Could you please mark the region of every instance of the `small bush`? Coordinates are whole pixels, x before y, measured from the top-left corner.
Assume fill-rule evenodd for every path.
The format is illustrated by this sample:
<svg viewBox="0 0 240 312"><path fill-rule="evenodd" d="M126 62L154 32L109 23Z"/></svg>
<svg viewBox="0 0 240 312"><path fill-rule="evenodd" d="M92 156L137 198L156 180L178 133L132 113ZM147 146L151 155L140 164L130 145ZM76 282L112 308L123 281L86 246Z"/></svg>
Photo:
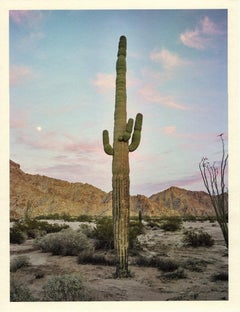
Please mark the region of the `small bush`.
<svg viewBox="0 0 240 312"><path fill-rule="evenodd" d="M78 255L81 251L89 249L91 246L89 241L85 234L82 233L69 228L57 233L50 233L45 236L38 239L34 242L34 246L40 248L44 252L50 252L54 255L70 256L74 256Z"/></svg>
<svg viewBox="0 0 240 312"><path fill-rule="evenodd" d="M19 269L23 267L26 267L30 265L30 262L28 257L23 255L24 256L19 256L11 260L10 265L10 272L15 272Z"/></svg>
<svg viewBox="0 0 240 312"><path fill-rule="evenodd" d="M24 243L27 239L27 234L23 231L15 227L12 227L10 230L10 243L15 244L20 244Z"/></svg>
<svg viewBox="0 0 240 312"><path fill-rule="evenodd" d="M114 247L114 240L113 227L113 223L112 218L106 217L102 217L96 221L96 227L93 231L92 236L97 240L96 243L96 249L103 249L107 250L115 248Z"/></svg>
<svg viewBox="0 0 240 312"><path fill-rule="evenodd" d="M27 286L21 283L16 281L15 279L11 279L10 286L10 301L13 302L24 302L35 301L35 300Z"/></svg>
<svg viewBox="0 0 240 312"><path fill-rule="evenodd" d="M113 257L111 258L106 257L105 255L101 255L95 254L92 252L81 252L78 256L78 263L81 264L92 264L107 265L111 266L115 265L115 260Z"/></svg>
<svg viewBox="0 0 240 312"><path fill-rule="evenodd" d="M218 272L220 273L216 273L211 276L211 281L228 281L228 272Z"/></svg>
<svg viewBox="0 0 240 312"><path fill-rule="evenodd" d="M95 239L96 239L96 249L103 249L107 250L114 249L114 242L113 223L112 218L107 217L103 217L103 218L97 220L96 224L96 228L93 231L91 237ZM143 225L139 226L139 222L131 222L129 228L129 248L131 249L135 247L136 240L137 236L143 233Z"/></svg>
<svg viewBox="0 0 240 312"><path fill-rule="evenodd" d="M152 257L147 257L140 255L136 260L136 264L140 266L151 267L155 267L165 272L170 272L176 270L179 266L179 264L172 260L168 259L163 259L156 256Z"/></svg>
<svg viewBox="0 0 240 312"><path fill-rule="evenodd" d="M93 217L88 215L81 215L77 217L76 216L76 221L83 222L92 222L93 221Z"/></svg>
<svg viewBox="0 0 240 312"><path fill-rule="evenodd" d="M61 276L56 276L51 278L44 284L43 289L43 301L84 301L89 300L89 297L80 277L75 275L63 275Z"/></svg>
<svg viewBox="0 0 240 312"><path fill-rule="evenodd" d="M211 235L206 232L201 231L197 232L196 232L193 230L189 231L186 231L184 234L185 236L183 240L184 242L187 246L198 247L202 246L209 247L213 245L214 244L214 240L211 236Z"/></svg>
<svg viewBox="0 0 240 312"><path fill-rule="evenodd" d="M172 216L174 217L170 217L163 222L160 226L160 228L166 231L176 231L181 229L182 225L182 220L181 218L177 216Z"/></svg>
<svg viewBox="0 0 240 312"><path fill-rule="evenodd" d="M188 259L184 264L184 268L188 269L189 271L196 272L203 272L203 269L206 268L207 264L207 261L202 260L198 259Z"/></svg>
<svg viewBox="0 0 240 312"><path fill-rule="evenodd" d="M179 265L178 263L172 260L168 259L159 259L158 264L158 269L163 271L166 272L171 272L176 270L177 268L178 270Z"/></svg>
<svg viewBox="0 0 240 312"><path fill-rule="evenodd" d="M164 279L170 280L175 279L183 279L187 277L183 269L181 268L178 269L172 272L170 272L164 273L160 276Z"/></svg>

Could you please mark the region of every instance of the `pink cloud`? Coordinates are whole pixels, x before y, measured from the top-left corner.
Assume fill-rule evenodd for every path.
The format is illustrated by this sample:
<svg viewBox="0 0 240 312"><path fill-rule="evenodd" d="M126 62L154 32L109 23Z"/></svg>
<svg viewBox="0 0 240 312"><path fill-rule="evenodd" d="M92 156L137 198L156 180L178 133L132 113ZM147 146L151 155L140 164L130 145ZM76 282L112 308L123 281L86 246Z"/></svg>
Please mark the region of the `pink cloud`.
<svg viewBox="0 0 240 312"><path fill-rule="evenodd" d="M194 30L188 30L181 34L180 35L180 39L183 44L189 47L201 50L203 50L207 48L212 45L212 42L214 38L214 36L224 34L224 32L212 21L206 16L200 22L198 26L196 26Z"/></svg>
<svg viewBox="0 0 240 312"><path fill-rule="evenodd" d="M35 74L30 67L22 65L21 66L17 65L13 65L10 69L10 86L15 86L23 83L27 81L35 78L36 76Z"/></svg>
<svg viewBox="0 0 240 312"><path fill-rule="evenodd" d="M212 141L216 141L218 137L218 134L216 133L188 133L178 132L176 126L172 126L172 125L170 126L166 126L162 128L162 132L167 135L170 136L179 138L192 139L195 141L194 145L199 146L199 142L196 141L200 140L207 140L211 139ZM188 147L193 145L192 144L186 143L185 144L181 146L184 148L190 148Z"/></svg>
<svg viewBox="0 0 240 312"><path fill-rule="evenodd" d="M36 27L42 19L43 17L42 12L38 10L12 10L9 12L9 16L12 22L13 21L15 24L20 25L27 25L32 27Z"/></svg>
<svg viewBox="0 0 240 312"><path fill-rule="evenodd" d="M200 21L201 27L201 31L206 34L213 35L223 34L223 31L220 29L218 27L214 22L209 19L210 18L206 16L203 20Z"/></svg>
<svg viewBox="0 0 240 312"><path fill-rule="evenodd" d="M110 91L108 90L113 90L115 86L115 77L113 74L101 73L97 73L96 77L93 81L94 86L96 86L100 93L104 93Z"/></svg>
<svg viewBox="0 0 240 312"><path fill-rule="evenodd" d="M150 86L145 86L141 88L139 92L140 94L145 100L146 101L154 103L158 103L164 106L165 106L180 110L185 110L189 109L188 107L175 101L175 100L172 96L166 95L161 94L161 93Z"/></svg>
<svg viewBox="0 0 240 312"><path fill-rule="evenodd" d="M31 132L31 136L29 136L22 134L17 137L17 143L24 144L30 148L34 149L38 149L51 151L62 152L67 152L72 153L70 152L85 154L97 153L102 152L102 147L99 141L92 141L88 142L87 140L80 140L66 134L60 134L54 131L46 132L43 131L39 132Z"/></svg>
<svg viewBox="0 0 240 312"><path fill-rule="evenodd" d="M179 57L176 53L170 52L170 51L166 49L161 49L163 50L156 50L152 52L151 52L150 56L151 60L155 61L156 62L160 62L164 67L169 69L172 68L177 67L182 65L187 64L187 61Z"/></svg>

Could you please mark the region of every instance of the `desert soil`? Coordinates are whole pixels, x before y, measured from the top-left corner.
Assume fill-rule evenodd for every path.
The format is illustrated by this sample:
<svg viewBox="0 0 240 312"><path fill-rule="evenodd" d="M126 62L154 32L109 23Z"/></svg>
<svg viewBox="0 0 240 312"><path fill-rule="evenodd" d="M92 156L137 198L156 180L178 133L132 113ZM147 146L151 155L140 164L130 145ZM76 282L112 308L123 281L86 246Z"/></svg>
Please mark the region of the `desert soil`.
<svg viewBox="0 0 240 312"><path fill-rule="evenodd" d="M133 277L125 279L114 279L112 275L115 269L111 266L85 264L81 265L77 263L77 257L63 256L53 256L49 253L44 253L32 247L33 240L27 240L23 245L11 245L11 258L21 255L29 256L31 265L28 267L22 268L12 274L20 281L27 284L35 298L41 298L43 284L51 277L55 275L68 274L76 274L81 276L85 285L89 292L92 301L159 301L163 300L167 301L180 300L228 300L228 281L218 280L214 282L211 278L214 274L228 272L228 251L224 244L222 234L217 222L213 223L206 221L204 222L184 222L182 230L175 232L166 232L158 228L146 230L145 234L139 237L142 247L141 253L146 256L157 255L164 259L171 259L179 263L184 271L186 277L177 279L164 279L162 271L156 268L138 266L135 263L136 258L132 255L129 260L129 267ZM200 247L196 248L183 246L183 232L187 229L201 229L211 234L215 241L214 245L210 247ZM77 228L79 224L75 221L72 227ZM35 278L42 272L43 278Z"/></svg>

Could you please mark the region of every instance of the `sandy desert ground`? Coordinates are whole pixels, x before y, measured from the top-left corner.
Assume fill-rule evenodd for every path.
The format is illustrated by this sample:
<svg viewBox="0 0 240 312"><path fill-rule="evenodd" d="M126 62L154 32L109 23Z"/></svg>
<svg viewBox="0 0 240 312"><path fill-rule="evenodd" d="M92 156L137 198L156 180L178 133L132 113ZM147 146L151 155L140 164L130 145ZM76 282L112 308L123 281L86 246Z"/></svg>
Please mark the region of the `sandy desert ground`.
<svg viewBox="0 0 240 312"><path fill-rule="evenodd" d="M77 257L73 256L53 256L49 253L43 253L32 246L33 240L28 240L22 245L11 244L10 249L11 259L20 255L27 255L30 259L31 265L20 269L16 272L11 274L20 281L27 284L35 298L41 298L43 285L52 275L71 274L80 275L90 295L91 301L140 301L211 300L228 300L228 280L213 280L214 275L228 272L228 251L224 244L222 234L217 222L211 223L209 221L201 222L184 222L183 227L180 231L172 232L166 232L158 228L145 230L145 234L138 237L141 243L142 249L140 253L146 257L158 256L164 259L171 259L179 263L178 271L183 278L170 279L165 276L164 272L155 267L145 267L137 265L135 256L131 255L129 259L129 267L133 277L125 279L113 279L114 266L95 265L87 264L81 265L77 263ZM211 234L215 241L214 245L210 247L186 247L183 243L183 232L187 229L201 229ZM69 225L77 228L79 224L75 222ZM42 278L36 278L41 272Z"/></svg>

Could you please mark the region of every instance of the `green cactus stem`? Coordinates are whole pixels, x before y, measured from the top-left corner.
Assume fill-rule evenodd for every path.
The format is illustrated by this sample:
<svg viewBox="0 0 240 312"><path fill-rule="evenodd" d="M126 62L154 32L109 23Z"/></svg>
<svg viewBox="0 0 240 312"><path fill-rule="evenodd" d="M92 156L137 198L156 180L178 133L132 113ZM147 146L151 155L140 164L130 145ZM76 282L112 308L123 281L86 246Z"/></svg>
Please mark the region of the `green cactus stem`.
<svg viewBox="0 0 240 312"><path fill-rule="evenodd" d="M112 196L112 205L114 229L114 247L116 251L116 277L120 278L129 276L128 265L129 239L129 222L130 200L130 194L129 190L130 186L129 173L129 151L131 152L136 150L140 143L142 124L142 114L137 114L135 122L133 136L132 133L134 120L130 118L126 124L127 117L126 106L126 102L127 98L126 93L126 57L127 41L125 36L121 36L119 42L116 66L116 86L115 101L114 124L114 129L113 148L109 143L109 135L107 130L103 130L103 144L105 153L112 156L112 185L113 189ZM129 145L128 143L132 136L131 144Z"/></svg>

